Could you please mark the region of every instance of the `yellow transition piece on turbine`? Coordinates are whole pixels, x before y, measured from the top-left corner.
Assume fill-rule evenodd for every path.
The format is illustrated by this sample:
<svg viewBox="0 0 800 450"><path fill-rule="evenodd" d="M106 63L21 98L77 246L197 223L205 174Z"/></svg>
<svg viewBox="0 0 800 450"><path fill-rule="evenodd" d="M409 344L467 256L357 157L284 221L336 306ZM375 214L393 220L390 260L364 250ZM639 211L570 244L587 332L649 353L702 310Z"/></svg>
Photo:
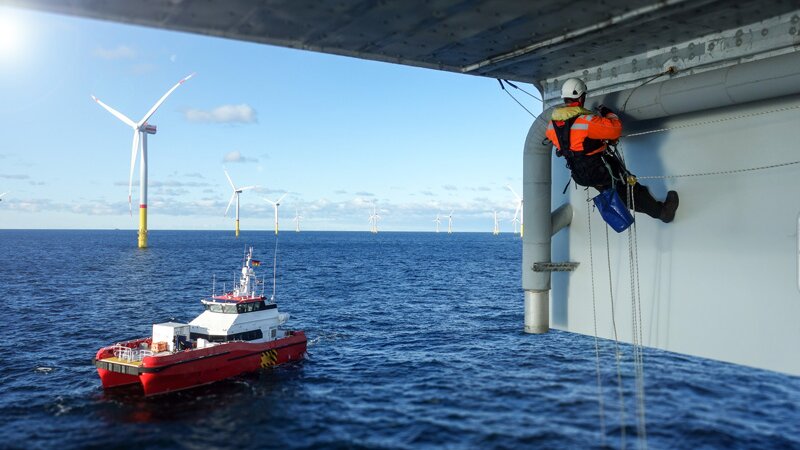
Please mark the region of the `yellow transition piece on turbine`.
<svg viewBox="0 0 800 450"><path fill-rule="evenodd" d="M146 206L140 206L139 222L138 245L139 248L147 248L147 210Z"/></svg>

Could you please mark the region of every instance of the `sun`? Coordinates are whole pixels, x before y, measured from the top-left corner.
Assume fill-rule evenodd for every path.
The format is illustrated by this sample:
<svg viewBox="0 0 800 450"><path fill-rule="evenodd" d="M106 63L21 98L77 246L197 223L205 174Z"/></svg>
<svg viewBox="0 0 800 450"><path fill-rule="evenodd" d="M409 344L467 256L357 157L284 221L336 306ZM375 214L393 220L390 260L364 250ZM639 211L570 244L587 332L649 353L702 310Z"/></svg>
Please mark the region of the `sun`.
<svg viewBox="0 0 800 450"><path fill-rule="evenodd" d="M21 27L16 19L5 11L0 8L0 57L7 57L12 56L19 51L19 47L21 42Z"/></svg>

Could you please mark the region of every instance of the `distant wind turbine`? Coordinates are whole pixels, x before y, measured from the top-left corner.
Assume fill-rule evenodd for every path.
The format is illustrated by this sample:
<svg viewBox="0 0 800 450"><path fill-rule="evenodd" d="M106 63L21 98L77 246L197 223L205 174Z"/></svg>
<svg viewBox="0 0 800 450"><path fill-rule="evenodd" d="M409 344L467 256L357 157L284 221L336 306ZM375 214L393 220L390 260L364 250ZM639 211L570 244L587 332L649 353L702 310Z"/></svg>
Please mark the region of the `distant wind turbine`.
<svg viewBox="0 0 800 450"><path fill-rule="evenodd" d="M147 162L147 134L156 134L157 126L146 123L169 95L182 84L195 74L191 74L181 80L163 95L151 108L139 122L135 122L126 116L107 105L92 94L91 98L110 113L133 129L133 137L129 183L129 209L132 215L132 181L138 150L141 145L140 174L140 192L139 225L138 244L139 248L147 248L147 175L148 171Z"/></svg>
<svg viewBox="0 0 800 450"><path fill-rule="evenodd" d="M512 222L514 225L514 234L517 234L518 232L518 225L520 221L517 216L516 213L513 219L512 218Z"/></svg>
<svg viewBox="0 0 800 450"><path fill-rule="evenodd" d="M295 231L297 232L300 232L300 222L302 218L302 216L300 216L298 211L296 209L296 215L294 219L292 220L296 223L296 227Z"/></svg>
<svg viewBox="0 0 800 450"><path fill-rule="evenodd" d="M523 198L518 195L509 184L507 187L512 193L515 197L517 201L516 205L515 214L514 216L515 220L519 217L519 225L520 223L519 231L520 237L523 237L524 230L523 215Z"/></svg>
<svg viewBox="0 0 800 450"><path fill-rule="evenodd" d="M440 229L440 225L441 221L440 216L438 213L435 220L434 218L433 222L436 224L436 233L439 233Z"/></svg>
<svg viewBox="0 0 800 450"><path fill-rule="evenodd" d="M242 192L246 190L250 190L255 188L258 186L249 186L245 187L237 188L226 170L224 170L225 175L233 189L233 193L227 206L225 211L224 216L226 216L235 197L236 203L235 228L235 236L238 237L240 230L239 224L240 224L239 214L240 210L240 200L239 196Z"/></svg>
<svg viewBox="0 0 800 450"><path fill-rule="evenodd" d="M452 220L453 212L452 209L450 213L448 216L448 234L452 234Z"/></svg>
<svg viewBox="0 0 800 450"><path fill-rule="evenodd" d="M497 211L495 209L494 214L494 222L493 235L498 235L500 234L499 223L497 215Z"/></svg>
<svg viewBox="0 0 800 450"><path fill-rule="evenodd" d="M275 233L277 236L279 228L278 213L278 208L280 205L281 200L288 194L285 194L278 199L279 200L274 201L265 198L263 199L273 205L274 211L274 221Z"/></svg>
<svg viewBox="0 0 800 450"><path fill-rule="evenodd" d="M0 196L0 201L2 201L2 197L6 195L9 192L3 192L5 193L1 193Z"/></svg>
<svg viewBox="0 0 800 450"><path fill-rule="evenodd" d="M381 218L377 213L376 207L377 206L373 205L373 212L371 216L370 214L369 221L371 227L370 231L374 234L378 233L378 222Z"/></svg>

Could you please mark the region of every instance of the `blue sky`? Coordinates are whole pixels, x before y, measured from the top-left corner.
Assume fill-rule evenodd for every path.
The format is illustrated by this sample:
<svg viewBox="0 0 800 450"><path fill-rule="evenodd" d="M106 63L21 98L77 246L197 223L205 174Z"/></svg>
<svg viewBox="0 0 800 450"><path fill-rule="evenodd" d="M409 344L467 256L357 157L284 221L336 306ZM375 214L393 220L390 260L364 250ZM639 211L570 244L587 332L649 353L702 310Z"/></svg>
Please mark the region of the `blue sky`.
<svg viewBox="0 0 800 450"><path fill-rule="evenodd" d="M0 8L0 95L0 192L9 192L0 203L0 228L64 228L137 229L138 189L134 186L134 216L130 217L127 200L132 130L90 100L92 95L137 121L178 80L194 71L198 74L175 91L149 122L158 125L158 134L149 138L149 229L233 229L232 215L222 217L231 193L223 172L225 166L237 184L261 186L242 195L241 226L246 230L272 228L272 208L263 198L288 194L281 206L281 228L289 228L296 209L303 217L304 230L368 230L368 217L375 203L382 217L380 229L390 231L430 231L436 214L454 211L454 231L492 231L492 210L499 210L502 231L511 231L515 200L505 185L522 188L522 147L532 118L509 98L492 79L85 19ZM528 96L514 93L534 113L542 107Z"/></svg>

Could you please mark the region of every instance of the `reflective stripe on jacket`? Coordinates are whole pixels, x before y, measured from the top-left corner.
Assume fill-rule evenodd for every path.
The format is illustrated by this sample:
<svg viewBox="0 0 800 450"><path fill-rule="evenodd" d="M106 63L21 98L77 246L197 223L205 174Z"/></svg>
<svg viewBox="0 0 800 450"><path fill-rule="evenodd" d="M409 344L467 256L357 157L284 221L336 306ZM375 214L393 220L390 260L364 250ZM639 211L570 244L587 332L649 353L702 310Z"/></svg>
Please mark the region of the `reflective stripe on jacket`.
<svg viewBox="0 0 800 450"><path fill-rule="evenodd" d="M609 112L604 118L580 106L565 106L554 110L546 134L547 138L553 143L556 148L560 149L552 121L554 121L560 126L567 120L577 116L570 130L570 147L573 152L583 152L586 139L595 140L616 140L620 138L622 131L622 124L617 115ZM604 143L598 147L590 144L587 155L592 155L602 152L607 147Z"/></svg>

